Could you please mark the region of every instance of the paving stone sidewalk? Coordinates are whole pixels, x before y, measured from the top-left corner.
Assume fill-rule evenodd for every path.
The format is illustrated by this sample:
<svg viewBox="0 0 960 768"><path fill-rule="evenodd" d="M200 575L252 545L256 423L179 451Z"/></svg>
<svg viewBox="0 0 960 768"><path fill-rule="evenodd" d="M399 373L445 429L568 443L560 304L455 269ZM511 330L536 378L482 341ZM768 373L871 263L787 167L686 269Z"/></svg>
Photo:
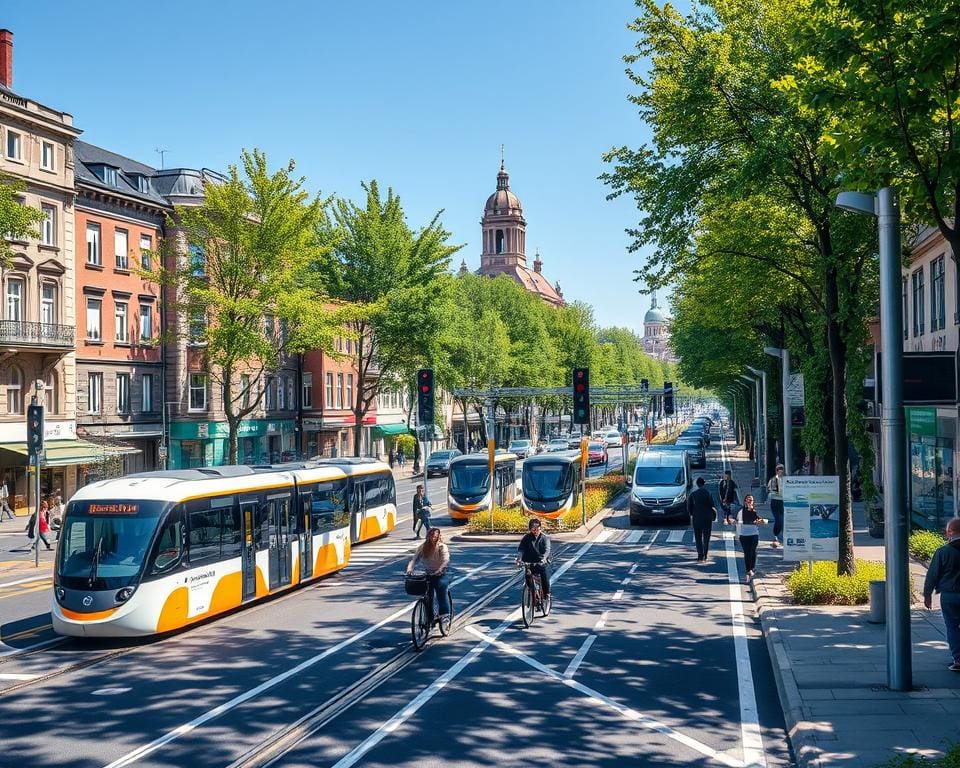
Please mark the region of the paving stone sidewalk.
<svg viewBox="0 0 960 768"><path fill-rule="evenodd" d="M770 526L764 526L757 577L752 588L771 658L791 744L800 768L870 768L895 756L909 753L938 758L951 744L960 742L960 675L947 670L950 659L936 596L932 612L915 603L912 613L913 667L914 692L895 693L886 688L886 626L868 623L868 606L792 606L782 580L795 566L781 560L781 550L770 549ZM870 538L860 509L855 516L855 546L857 558L883 561L883 540ZM743 451L733 451L730 456L735 478L744 493L751 487L754 466ZM925 568L912 562L911 570L919 597Z"/></svg>

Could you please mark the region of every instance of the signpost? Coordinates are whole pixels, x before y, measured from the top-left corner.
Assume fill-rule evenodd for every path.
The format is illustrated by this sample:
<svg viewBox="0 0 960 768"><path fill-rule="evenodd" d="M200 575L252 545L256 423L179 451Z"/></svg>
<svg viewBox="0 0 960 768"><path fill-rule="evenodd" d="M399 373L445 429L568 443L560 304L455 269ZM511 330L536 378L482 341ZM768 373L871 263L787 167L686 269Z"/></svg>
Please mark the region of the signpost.
<svg viewBox="0 0 960 768"><path fill-rule="evenodd" d="M589 466L589 437L583 436L581 440L581 524L585 526L586 520L585 501L586 479Z"/></svg>

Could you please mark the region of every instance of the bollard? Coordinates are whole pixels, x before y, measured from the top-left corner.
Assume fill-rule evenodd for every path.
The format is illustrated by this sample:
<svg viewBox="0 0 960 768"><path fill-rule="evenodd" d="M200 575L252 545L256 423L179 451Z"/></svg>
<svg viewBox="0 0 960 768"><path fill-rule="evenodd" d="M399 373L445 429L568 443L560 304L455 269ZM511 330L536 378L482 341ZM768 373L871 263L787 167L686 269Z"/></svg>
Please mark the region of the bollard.
<svg viewBox="0 0 960 768"><path fill-rule="evenodd" d="M867 622L875 624L882 624L886 623L886 583L882 580L871 580L869 583L869 612Z"/></svg>

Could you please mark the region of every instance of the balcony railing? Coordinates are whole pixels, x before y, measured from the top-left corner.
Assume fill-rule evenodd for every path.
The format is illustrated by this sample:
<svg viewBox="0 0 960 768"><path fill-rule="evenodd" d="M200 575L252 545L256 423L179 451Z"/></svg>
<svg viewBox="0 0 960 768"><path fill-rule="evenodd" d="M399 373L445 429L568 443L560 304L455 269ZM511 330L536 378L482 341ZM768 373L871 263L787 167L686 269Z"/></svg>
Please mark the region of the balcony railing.
<svg viewBox="0 0 960 768"><path fill-rule="evenodd" d="M75 328L71 326L45 323L8 320L0 320L0 344L8 345L15 344L19 346L33 346L53 348L73 348L75 340Z"/></svg>

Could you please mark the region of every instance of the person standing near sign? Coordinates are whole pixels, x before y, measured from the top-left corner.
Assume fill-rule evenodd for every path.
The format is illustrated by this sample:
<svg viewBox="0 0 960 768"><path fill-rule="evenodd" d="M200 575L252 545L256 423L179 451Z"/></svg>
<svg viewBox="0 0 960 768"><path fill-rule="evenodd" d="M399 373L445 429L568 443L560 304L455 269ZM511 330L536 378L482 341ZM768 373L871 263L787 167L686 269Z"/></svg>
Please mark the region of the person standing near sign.
<svg viewBox="0 0 960 768"><path fill-rule="evenodd" d="M776 548L780 546L780 537L782 533L784 521L783 482L785 474L785 468L783 464L778 464L774 476L770 478L767 487L771 513L774 521L773 530L773 539L771 543L772 548Z"/></svg>
<svg viewBox="0 0 960 768"><path fill-rule="evenodd" d="M948 523L945 530L948 542L940 547L933 555L926 576L923 589L924 604L927 609L932 608L932 595L935 590L940 593L940 605L946 629L946 637L953 662L947 669L954 672L960 672L960 518L953 518Z"/></svg>
<svg viewBox="0 0 960 768"><path fill-rule="evenodd" d="M759 530L758 525L765 523L755 509L753 496L748 494L744 497L743 504L737 515L737 531L744 555L745 578L747 582L751 581L755 574L756 561L759 538Z"/></svg>

